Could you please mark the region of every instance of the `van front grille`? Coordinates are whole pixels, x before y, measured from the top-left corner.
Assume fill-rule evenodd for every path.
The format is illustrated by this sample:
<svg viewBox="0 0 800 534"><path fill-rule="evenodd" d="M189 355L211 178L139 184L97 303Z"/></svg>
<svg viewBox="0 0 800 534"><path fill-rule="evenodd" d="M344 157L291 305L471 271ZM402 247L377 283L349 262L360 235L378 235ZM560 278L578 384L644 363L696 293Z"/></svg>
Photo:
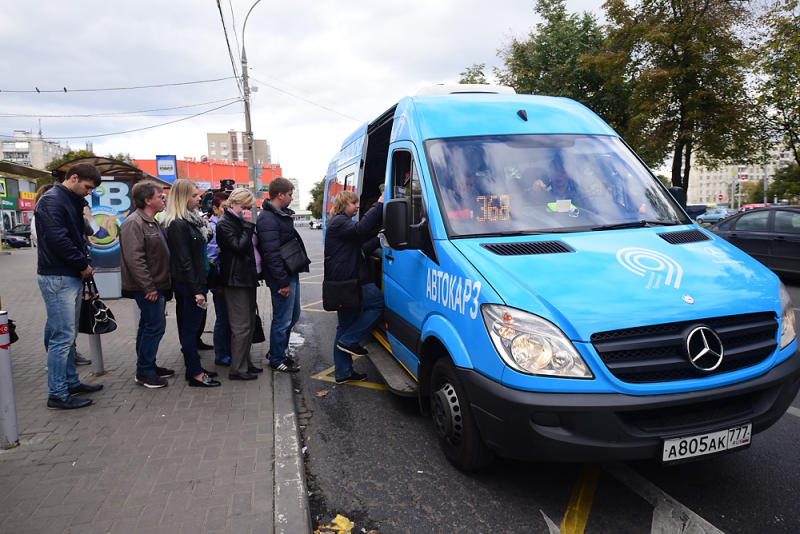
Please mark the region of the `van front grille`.
<svg viewBox="0 0 800 534"><path fill-rule="evenodd" d="M729 372L755 365L767 358L777 347L777 320L771 311L662 324L596 333L591 336L590 341L611 373L620 380L631 383L647 383L677 381ZM686 349L686 336L696 327L701 325L709 327L717 333L723 345L723 361L712 373L699 370L690 363Z"/></svg>

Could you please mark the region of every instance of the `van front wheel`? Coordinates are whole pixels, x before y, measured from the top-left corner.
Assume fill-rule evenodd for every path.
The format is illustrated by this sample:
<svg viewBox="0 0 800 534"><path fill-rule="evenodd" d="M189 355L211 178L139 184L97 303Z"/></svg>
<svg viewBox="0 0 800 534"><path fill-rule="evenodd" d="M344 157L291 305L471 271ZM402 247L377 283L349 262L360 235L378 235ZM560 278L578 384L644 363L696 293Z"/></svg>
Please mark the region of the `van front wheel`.
<svg viewBox="0 0 800 534"><path fill-rule="evenodd" d="M469 471L477 470L489 464L493 455L483 442L473 418L471 410L463 388L458 379L452 362L447 357L435 361L431 376L431 410L435 427L441 445L449 461L460 470Z"/></svg>

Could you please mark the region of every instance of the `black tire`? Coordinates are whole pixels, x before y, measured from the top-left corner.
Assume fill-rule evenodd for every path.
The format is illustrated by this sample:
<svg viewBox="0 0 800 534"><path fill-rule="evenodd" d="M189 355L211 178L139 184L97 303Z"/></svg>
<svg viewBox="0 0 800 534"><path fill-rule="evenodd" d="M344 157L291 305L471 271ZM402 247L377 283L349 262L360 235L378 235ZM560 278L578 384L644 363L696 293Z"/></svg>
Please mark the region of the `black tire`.
<svg viewBox="0 0 800 534"><path fill-rule="evenodd" d="M703 219L701 218L697 218L696 221L699 224L703 224Z"/></svg>
<svg viewBox="0 0 800 534"><path fill-rule="evenodd" d="M435 362L431 375L431 412L440 444L447 458L454 466L463 471L475 471L488 465L493 460L493 455L484 442L475 423L467 397L456 373L455 368L449 358L443 357Z"/></svg>

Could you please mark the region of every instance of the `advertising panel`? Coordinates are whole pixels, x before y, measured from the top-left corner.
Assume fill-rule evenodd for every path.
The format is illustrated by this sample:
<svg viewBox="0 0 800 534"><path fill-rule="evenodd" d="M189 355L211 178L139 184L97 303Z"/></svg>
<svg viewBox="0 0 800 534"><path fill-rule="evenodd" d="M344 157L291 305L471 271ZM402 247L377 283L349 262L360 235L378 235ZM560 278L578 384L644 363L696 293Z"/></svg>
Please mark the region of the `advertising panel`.
<svg viewBox="0 0 800 534"><path fill-rule="evenodd" d="M89 238L89 248L92 259L92 265L96 268L111 269L120 267L119 226L127 215L132 211L132 203L130 194L131 184L127 181L116 180L112 177L102 177L101 185L92 191L91 198L87 197L90 207L85 214L92 228L93 233Z"/></svg>

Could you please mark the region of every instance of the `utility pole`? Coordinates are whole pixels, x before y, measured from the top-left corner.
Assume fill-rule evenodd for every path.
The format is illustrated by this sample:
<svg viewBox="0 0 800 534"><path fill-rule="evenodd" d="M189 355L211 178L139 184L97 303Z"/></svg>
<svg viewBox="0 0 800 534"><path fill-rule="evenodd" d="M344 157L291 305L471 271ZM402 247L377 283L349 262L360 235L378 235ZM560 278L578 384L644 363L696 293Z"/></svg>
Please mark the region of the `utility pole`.
<svg viewBox="0 0 800 534"><path fill-rule="evenodd" d="M250 92L248 79L247 62L245 46L245 31L248 18L253 9L261 0L256 0L246 15L242 30L242 53L241 57L242 69L242 81L243 85L246 131L245 130L246 157L248 168L248 179L249 185L255 197L256 193L256 187L254 153L253 147L254 141L251 124L250 109Z"/></svg>

